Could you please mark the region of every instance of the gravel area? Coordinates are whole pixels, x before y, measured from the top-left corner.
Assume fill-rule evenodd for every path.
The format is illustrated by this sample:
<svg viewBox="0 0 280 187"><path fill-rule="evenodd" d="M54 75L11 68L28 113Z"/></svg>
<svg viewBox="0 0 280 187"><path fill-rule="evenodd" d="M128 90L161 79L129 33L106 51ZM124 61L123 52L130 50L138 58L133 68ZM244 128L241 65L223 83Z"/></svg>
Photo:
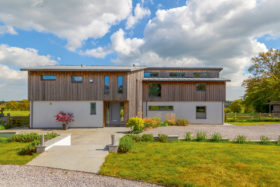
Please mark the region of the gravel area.
<svg viewBox="0 0 280 187"><path fill-rule="evenodd" d="M154 184L136 181L132 180L120 179L119 178L103 176L90 173L72 171L57 169L53 169L44 167L30 166L6 165L0 165L0 186L10 187L9 186L15 187L18 186L24 187L25 186L31 187L44 186L51 186L49 187L58 186L68 186L66 187L75 186L80 186L103 187L145 187L155 187L159 185Z"/></svg>
<svg viewBox="0 0 280 187"><path fill-rule="evenodd" d="M192 136L195 137L197 132L199 131L203 131L207 133L208 137L210 137L213 133L218 132L222 135L223 138L229 139L233 140L237 135L245 135L249 140L256 141L260 140L260 136L266 136L270 138L272 140L277 140L280 135L280 124L268 125L258 125L238 126L232 125L226 124L228 125L191 125L184 127L173 126L165 127L161 127L153 129L143 132L143 134L151 134L156 135L160 134L173 135L178 135L181 139L185 138L185 133L187 132L191 132Z"/></svg>

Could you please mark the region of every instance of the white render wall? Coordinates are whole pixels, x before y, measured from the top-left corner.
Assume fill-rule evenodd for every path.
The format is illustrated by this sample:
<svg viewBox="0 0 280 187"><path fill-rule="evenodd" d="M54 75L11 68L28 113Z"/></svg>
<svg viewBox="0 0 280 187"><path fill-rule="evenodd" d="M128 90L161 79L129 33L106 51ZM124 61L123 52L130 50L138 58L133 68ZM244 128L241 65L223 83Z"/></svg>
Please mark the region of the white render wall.
<svg viewBox="0 0 280 187"><path fill-rule="evenodd" d="M223 124L224 120L224 103L222 102L143 102L143 116L146 117L150 118L155 117L160 117L163 122L168 114L174 114L176 115L176 119L178 118L182 118L187 119L190 123L203 124ZM206 119L196 119L196 106L206 106ZM174 111L149 111L149 105L154 106L173 106Z"/></svg>
<svg viewBox="0 0 280 187"><path fill-rule="evenodd" d="M60 128L62 127L61 123L57 122L56 121L54 116L61 111L68 113L73 113L75 121L70 123L70 127L103 127L103 101L32 101L33 105L32 122L32 128ZM96 103L96 114L91 116L90 112L90 103L94 102Z"/></svg>

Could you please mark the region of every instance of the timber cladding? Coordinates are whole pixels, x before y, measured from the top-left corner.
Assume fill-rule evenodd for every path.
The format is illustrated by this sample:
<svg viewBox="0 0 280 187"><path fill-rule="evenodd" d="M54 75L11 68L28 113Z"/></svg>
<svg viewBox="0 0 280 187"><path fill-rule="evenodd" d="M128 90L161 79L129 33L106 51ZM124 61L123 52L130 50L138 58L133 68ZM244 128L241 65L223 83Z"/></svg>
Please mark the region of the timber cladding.
<svg viewBox="0 0 280 187"><path fill-rule="evenodd" d="M79 72L75 71L71 72L65 71L61 72L45 71L29 71L28 86L28 97L30 101L74 101L91 100L124 101L128 100L127 94L127 90L128 72L95 72L83 71ZM110 90L109 94L104 94L104 76L110 75ZM118 93L118 76L123 76L123 94ZM80 83L72 83L72 76L82 76L84 80ZM43 75L56 75L56 80L42 80L41 77ZM89 80L93 80L92 84Z"/></svg>
<svg viewBox="0 0 280 187"><path fill-rule="evenodd" d="M143 85L143 100L144 102L149 101L225 101L226 97L226 86L225 82L204 82L202 83L206 83L206 91L197 91L196 88L196 84L199 82L144 82ZM149 97L149 83L157 83L161 84L161 97Z"/></svg>

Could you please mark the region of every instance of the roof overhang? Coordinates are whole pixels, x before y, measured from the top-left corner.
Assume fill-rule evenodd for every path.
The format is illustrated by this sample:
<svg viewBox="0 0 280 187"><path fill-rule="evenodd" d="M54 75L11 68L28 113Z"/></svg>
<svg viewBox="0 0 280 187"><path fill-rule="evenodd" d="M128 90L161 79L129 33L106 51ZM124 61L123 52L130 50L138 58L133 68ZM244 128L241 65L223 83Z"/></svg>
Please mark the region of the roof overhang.
<svg viewBox="0 0 280 187"><path fill-rule="evenodd" d="M198 82L229 82L232 80L221 78L144 78L143 81L152 81L169 82L195 82L193 81Z"/></svg>

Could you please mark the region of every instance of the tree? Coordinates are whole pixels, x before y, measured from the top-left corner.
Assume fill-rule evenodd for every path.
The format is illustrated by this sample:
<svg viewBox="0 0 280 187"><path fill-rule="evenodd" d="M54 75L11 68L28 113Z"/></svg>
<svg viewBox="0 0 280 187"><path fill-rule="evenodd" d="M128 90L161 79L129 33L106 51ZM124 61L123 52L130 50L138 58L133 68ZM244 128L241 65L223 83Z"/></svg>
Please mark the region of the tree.
<svg viewBox="0 0 280 187"><path fill-rule="evenodd" d="M252 106L258 112L268 112L268 107L267 103L276 100L280 100L280 50L271 49L266 52L259 53L259 56L252 58L252 64L248 70L250 74L249 78L243 82L243 86L246 88L245 93L244 99L247 106Z"/></svg>
<svg viewBox="0 0 280 187"><path fill-rule="evenodd" d="M234 101L229 105L230 110L235 113L240 113L242 109L242 101L243 100L239 99Z"/></svg>

